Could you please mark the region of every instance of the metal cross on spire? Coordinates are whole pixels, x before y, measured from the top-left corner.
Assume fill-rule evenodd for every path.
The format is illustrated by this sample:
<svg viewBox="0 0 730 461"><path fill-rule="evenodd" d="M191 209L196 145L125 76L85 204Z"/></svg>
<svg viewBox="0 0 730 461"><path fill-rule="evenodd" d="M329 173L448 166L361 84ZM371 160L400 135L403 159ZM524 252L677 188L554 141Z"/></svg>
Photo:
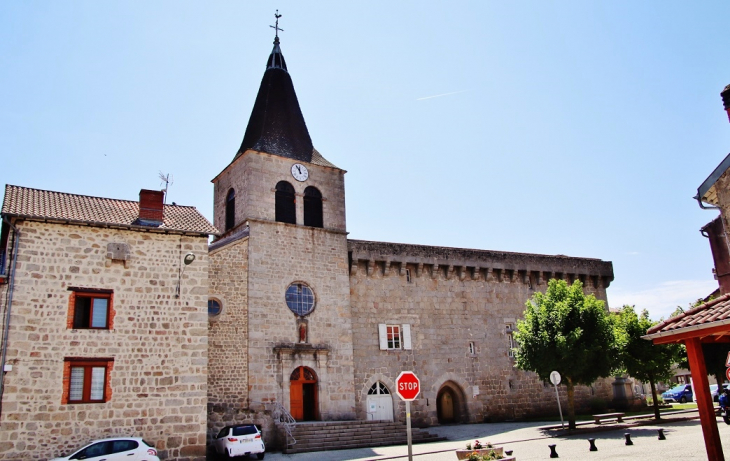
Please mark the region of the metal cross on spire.
<svg viewBox="0 0 730 461"><path fill-rule="evenodd" d="M276 33L276 35L275 37L278 42L278 32L280 31L284 31L283 29L279 28L278 23L279 18L283 16L279 14L278 15L278 10L277 8L275 15L276 20L275 25L276 26L271 26L270 24L270 27L275 29Z"/></svg>

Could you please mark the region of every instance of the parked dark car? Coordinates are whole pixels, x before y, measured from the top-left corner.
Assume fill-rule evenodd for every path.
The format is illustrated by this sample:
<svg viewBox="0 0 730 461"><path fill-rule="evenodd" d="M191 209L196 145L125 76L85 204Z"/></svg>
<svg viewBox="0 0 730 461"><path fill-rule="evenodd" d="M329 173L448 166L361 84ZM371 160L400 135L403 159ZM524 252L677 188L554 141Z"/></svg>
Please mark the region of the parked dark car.
<svg viewBox="0 0 730 461"><path fill-rule="evenodd" d="M693 397L692 386L689 384L681 384L670 389L663 393L662 392L662 397L665 402L671 402L673 401L681 403L693 402Z"/></svg>

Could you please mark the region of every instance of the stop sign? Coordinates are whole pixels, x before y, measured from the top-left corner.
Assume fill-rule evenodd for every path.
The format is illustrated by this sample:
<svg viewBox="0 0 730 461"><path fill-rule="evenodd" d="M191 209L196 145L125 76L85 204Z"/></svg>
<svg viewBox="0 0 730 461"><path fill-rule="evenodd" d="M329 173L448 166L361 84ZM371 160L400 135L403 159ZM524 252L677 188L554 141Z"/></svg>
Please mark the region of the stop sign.
<svg viewBox="0 0 730 461"><path fill-rule="evenodd" d="M409 371L405 371L400 373L395 382L396 384L396 393L403 401L414 401L420 392L420 381L414 373Z"/></svg>

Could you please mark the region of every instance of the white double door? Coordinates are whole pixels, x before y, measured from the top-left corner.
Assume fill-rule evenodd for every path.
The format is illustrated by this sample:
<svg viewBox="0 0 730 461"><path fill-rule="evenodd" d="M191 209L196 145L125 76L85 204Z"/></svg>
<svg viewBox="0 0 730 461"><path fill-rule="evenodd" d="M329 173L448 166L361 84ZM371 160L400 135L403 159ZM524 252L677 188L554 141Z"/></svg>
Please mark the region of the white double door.
<svg viewBox="0 0 730 461"><path fill-rule="evenodd" d="M391 396L387 394L383 395L368 395L367 398L368 420L382 420L393 421L393 402Z"/></svg>

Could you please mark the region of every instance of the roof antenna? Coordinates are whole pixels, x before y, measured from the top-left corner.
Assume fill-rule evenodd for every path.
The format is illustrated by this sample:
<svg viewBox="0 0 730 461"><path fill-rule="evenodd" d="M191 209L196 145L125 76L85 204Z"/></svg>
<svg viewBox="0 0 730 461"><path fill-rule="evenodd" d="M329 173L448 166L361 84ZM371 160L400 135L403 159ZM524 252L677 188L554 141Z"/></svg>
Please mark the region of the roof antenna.
<svg viewBox="0 0 730 461"><path fill-rule="evenodd" d="M275 15L276 20L275 25L276 26L270 26L270 27L275 29L276 33L275 38L275 43L279 42L278 36L278 32L280 31L284 31L283 29L279 28L278 24L278 20L283 16L279 14L278 15L278 10L277 8Z"/></svg>
<svg viewBox="0 0 730 461"><path fill-rule="evenodd" d="M164 184L165 184L165 188L161 191L165 192L164 197L163 205L166 204L167 191L168 191L169 186L173 184L173 177L169 173L165 175L160 170L159 173L159 177Z"/></svg>

